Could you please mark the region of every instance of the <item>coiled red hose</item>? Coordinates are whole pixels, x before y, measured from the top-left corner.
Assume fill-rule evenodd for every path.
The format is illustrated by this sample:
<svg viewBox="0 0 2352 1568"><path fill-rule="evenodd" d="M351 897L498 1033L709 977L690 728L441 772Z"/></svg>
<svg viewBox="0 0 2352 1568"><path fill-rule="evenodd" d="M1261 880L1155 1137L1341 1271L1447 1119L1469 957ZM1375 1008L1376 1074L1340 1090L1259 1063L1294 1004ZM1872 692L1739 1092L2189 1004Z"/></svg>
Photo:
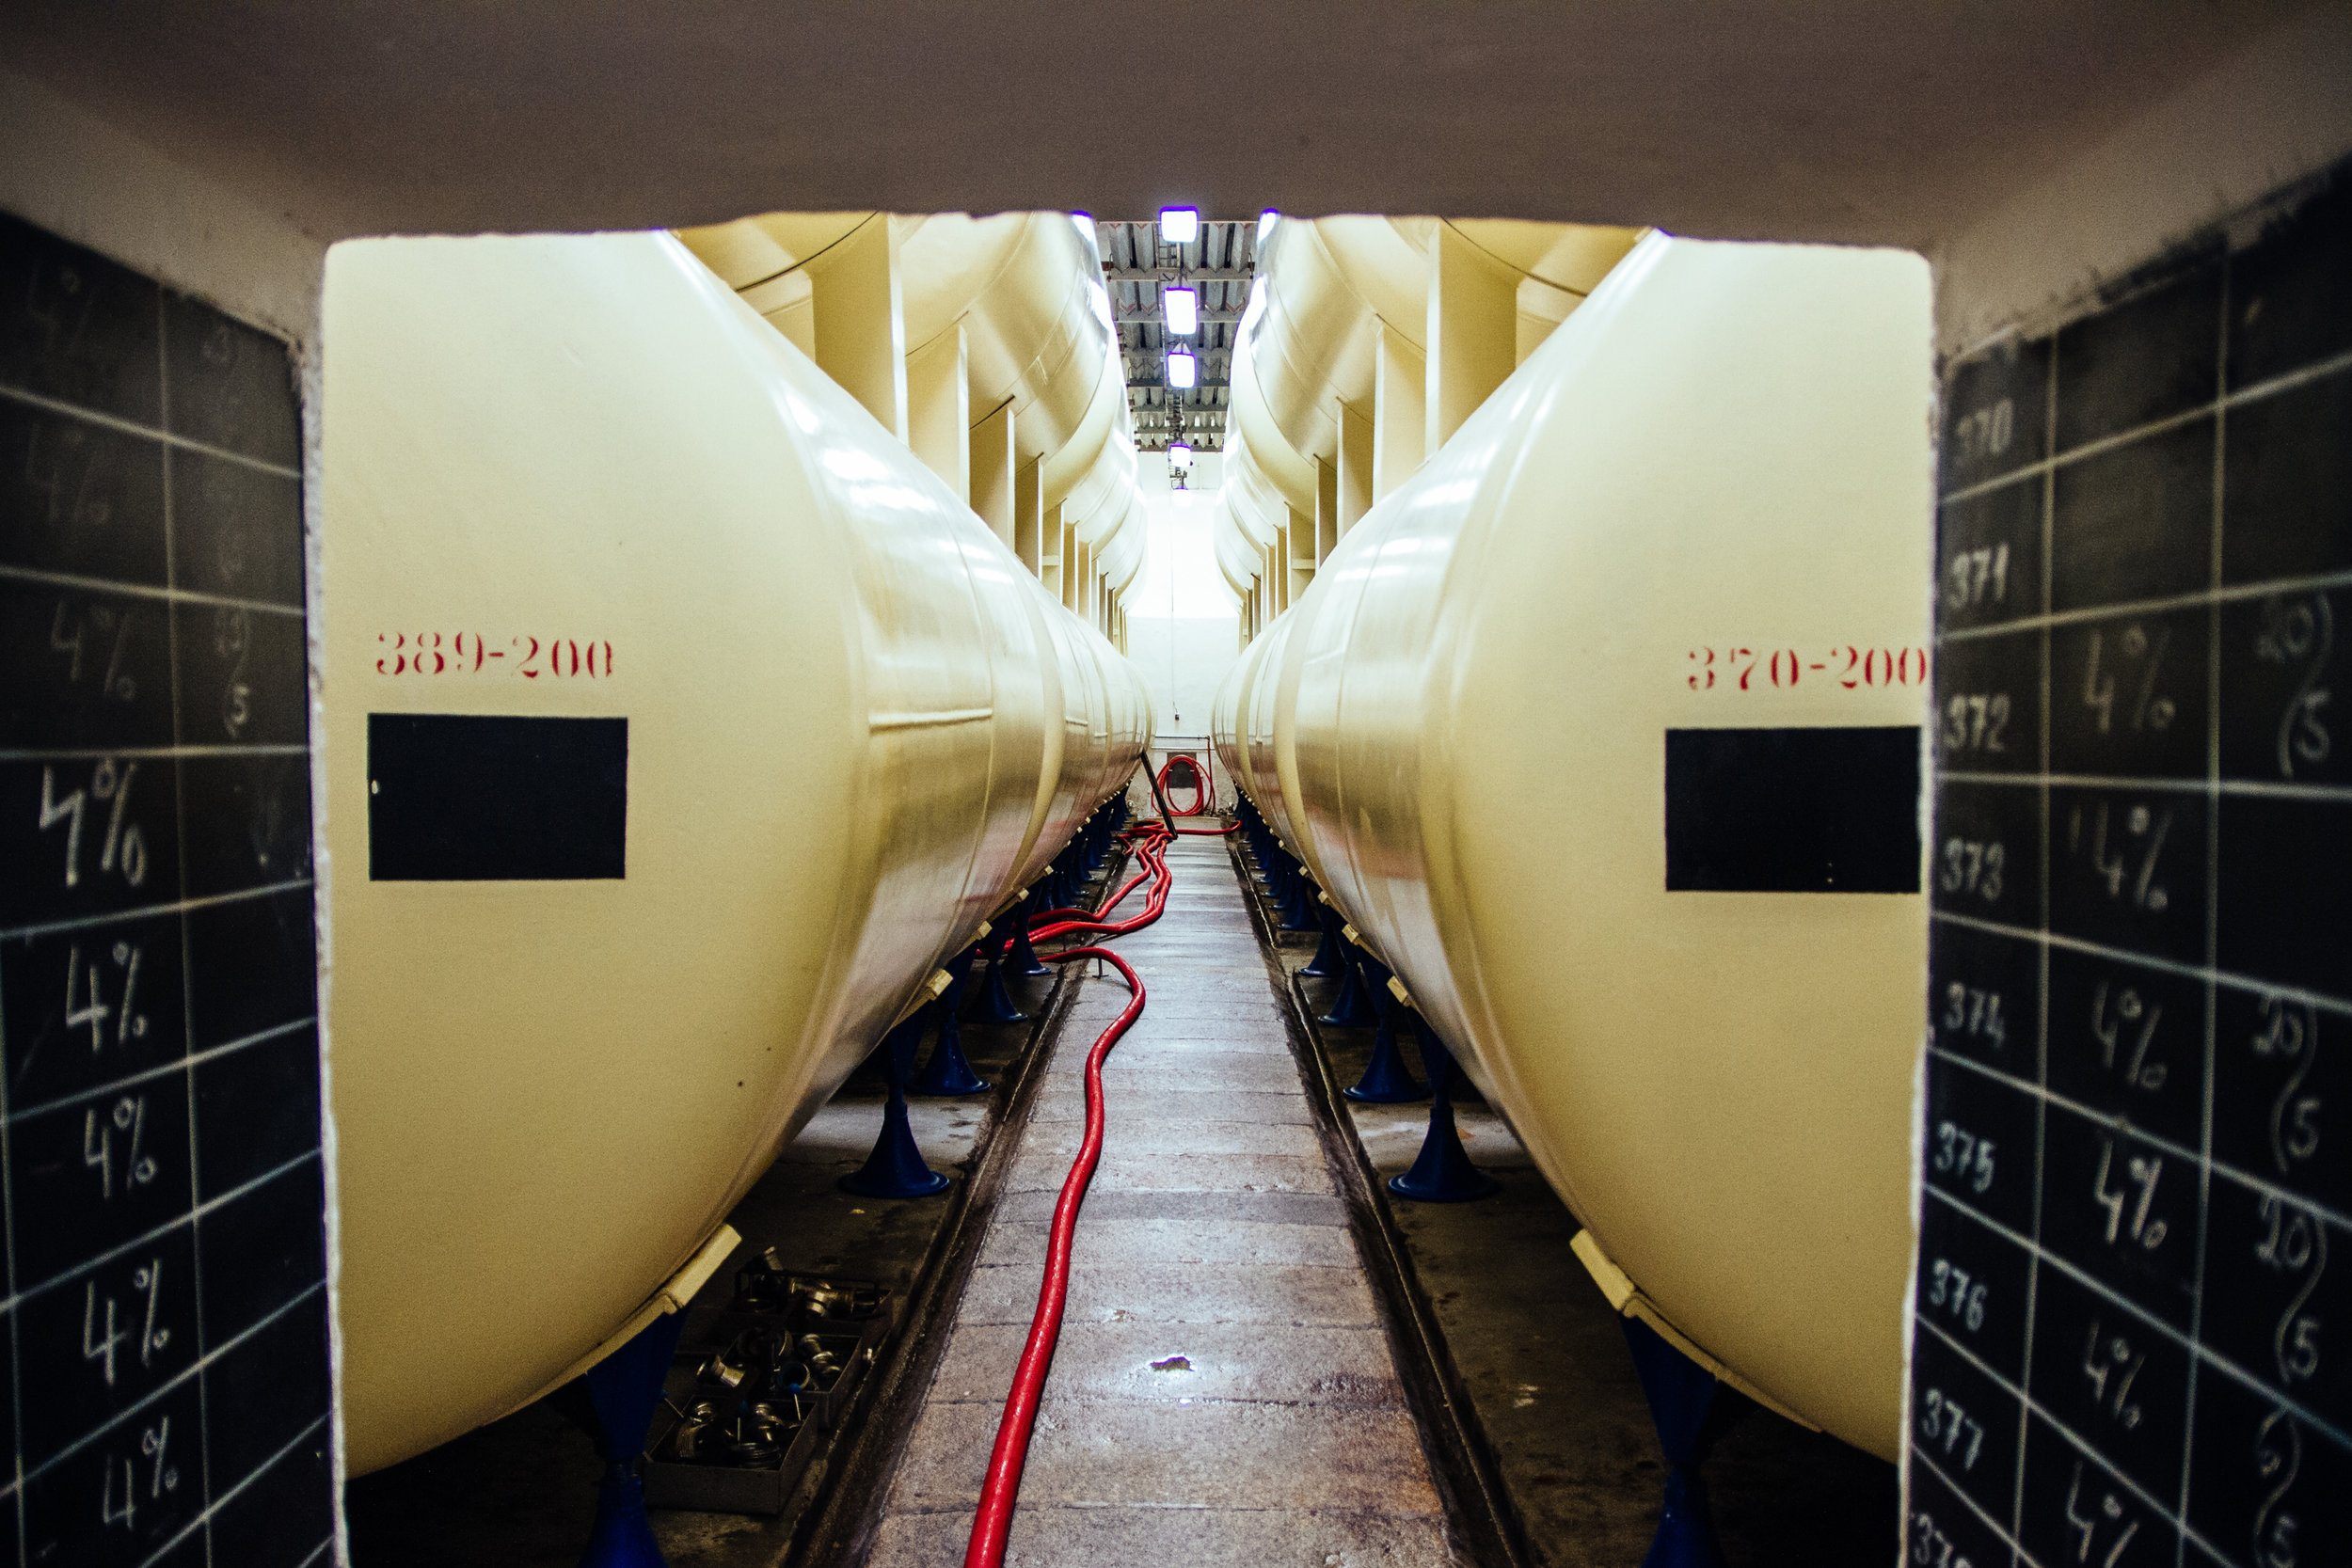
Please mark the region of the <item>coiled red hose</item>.
<svg viewBox="0 0 2352 1568"><path fill-rule="evenodd" d="M1139 978L1121 958L1106 948L1091 944L1041 955L1049 963L1098 958L1115 968L1132 993L1130 1002L1092 1045L1086 1067L1087 1132L1062 1189L1053 1217L1046 1267L1032 1324L1016 1370L991 1456L967 1551L966 1568L1000 1568L1043 1385L1050 1369L1067 1303L1074 1225L1099 1159L1104 1137L1102 1068L1111 1049L1142 1012L1147 995ZM1170 830L1149 820L1126 832L1145 866L1097 911L1054 910L1034 917L1033 941L1089 928L1107 935L1124 934L1157 920L1165 909L1172 878L1164 858ZM1143 913L1120 923L1101 919L1147 877L1152 883Z"/></svg>
<svg viewBox="0 0 2352 1568"><path fill-rule="evenodd" d="M1174 753L1168 757L1156 776L1159 796L1165 802L1169 787L1169 775L1178 764L1184 765L1189 776L1186 785L1194 790L1195 800L1189 806L1180 810L1168 807L1171 816L1193 816L1202 815L1210 803L1209 788L1206 777L1199 764L1189 754Z"/></svg>

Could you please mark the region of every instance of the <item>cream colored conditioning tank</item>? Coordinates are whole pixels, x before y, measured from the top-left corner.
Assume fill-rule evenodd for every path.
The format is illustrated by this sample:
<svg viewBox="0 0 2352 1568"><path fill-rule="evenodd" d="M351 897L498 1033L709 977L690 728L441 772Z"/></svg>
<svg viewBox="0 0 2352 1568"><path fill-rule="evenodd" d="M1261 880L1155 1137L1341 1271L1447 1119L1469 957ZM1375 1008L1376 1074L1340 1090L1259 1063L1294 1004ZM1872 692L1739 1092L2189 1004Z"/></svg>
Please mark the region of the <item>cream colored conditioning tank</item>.
<svg viewBox="0 0 2352 1568"><path fill-rule="evenodd" d="M714 1233L736 1198L877 1040L928 976L1125 778L1143 744L1111 702L1135 685L1122 658L1044 594L980 519L849 396L668 236L350 242L330 253L326 292L323 680L344 1414L354 1472L390 1463L513 1409L610 1344Z"/></svg>
<svg viewBox="0 0 2352 1568"><path fill-rule="evenodd" d="M1900 1425L1912 1085L1921 1037L1925 920L1916 820L1930 564L1930 291L1926 263L1905 253L1685 242L1651 235L1411 479L1346 534L1297 605L1228 683L1219 747L1270 820L1283 829L1515 1128L1598 1248L1676 1333L1782 1406L1891 1459Z"/></svg>

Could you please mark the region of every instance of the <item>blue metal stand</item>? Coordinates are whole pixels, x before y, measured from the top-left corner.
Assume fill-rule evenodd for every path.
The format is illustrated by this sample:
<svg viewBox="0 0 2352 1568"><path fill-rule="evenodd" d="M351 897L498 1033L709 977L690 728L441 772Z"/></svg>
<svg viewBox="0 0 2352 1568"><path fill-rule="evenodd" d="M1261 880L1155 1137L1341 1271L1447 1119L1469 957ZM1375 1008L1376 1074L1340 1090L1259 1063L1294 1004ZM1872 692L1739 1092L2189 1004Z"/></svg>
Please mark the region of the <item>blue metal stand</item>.
<svg viewBox="0 0 2352 1568"><path fill-rule="evenodd" d="M854 1195L875 1198L909 1198L929 1196L945 1190L950 1184L948 1179L929 1169L912 1134L906 1101L906 1080L922 1031L923 1011L895 1028L884 1037L883 1048L889 1053L890 1092L882 1131L866 1163L857 1171L840 1178L838 1185Z"/></svg>
<svg viewBox="0 0 2352 1568"><path fill-rule="evenodd" d="M961 1048L958 1014L977 944L952 957L945 967L952 979L941 996L917 1014L917 1018L936 1017L940 1030L924 1069L908 1084L907 1092L923 1097L957 1097L984 1091L989 1085L976 1075Z"/></svg>
<svg viewBox="0 0 2352 1568"><path fill-rule="evenodd" d="M1281 927L1286 930L1306 930L1316 926L1314 895L1310 891L1313 886L1302 861L1284 852L1288 871L1283 891Z"/></svg>
<svg viewBox="0 0 2352 1568"><path fill-rule="evenodd" d="M608 1468L599 1485L596 1510L580 1568L666 1568L651 1529L637 1464L684 1323L684 1313L663 1313L630 1340L586 1373L585 1379L598 1425L597 1452Z"/></svg>
<svg viewBox="0 0 2352 1568"><path fill-rule="evenodd" d="M1422 1148L1410 1170L1389 1180L1389 1190L1402 1196L1421 1202L1465 1202L1494 1193L1500 1184L1472 1166L1459 1140L1449 1092L1453 1065L1450 1053L1433 1033L1424 1032L1422 1037L1432 1099L1429 1125Z"/></svg>
<svg viewBox="0 0 2352 1568"><path fill-rule="evenodd" d="M1317 1022L1327 1026L1340 1027L1359 1027L1376 1022L1376 1016L1365 995L1359 969L1354 954L1343 949L1341 956L1342 980L1328 1013L1318 1017Z"/></svg>
<svg viewBox="0 0 2352 1568"><path fill-rule="evenodd" d="M1036 955L1029 933L1031 916L1044 908L1040 890L1033 888L1015 917L1014 936L1009 957L1016 974L1036 977L1049 973L1050 967L1041 963Z"/></svg>
<svg viewBox="0 0 2352 1568"><path fill-rule="evenodd" d="M1705 1422L1719 1386L1715 1377L1635 1317L1626 1316L1619 1320L1649 1404L1667 1467L1660 1526L1642 1568L1724 1568L1700 1469Z"/></svg>
<svg viewBox="0 0 2352 1568"><path fill-rule="evenodd" d="M1322 937L1315 955L1298 973L1304 976L1320 978L1330 977L1339 973L1339 965L1343 962L1342 923L1335 910L1330 905L1318 902L1318 912L1322 928Z"/></svg>
<svg viewBox="0 0 2352 1568"><path fill-rule="evenodd" d="M975 1021L993 1024L1006 1024L1026 1021L1028 1015L1021 1011L1009 995L1004 979L1004 955L1006 943L1001 933L993 931L982 944L987 950L985 975L979 1003L975 1011Z"/></svg>
<svg viewBox="0 0 2352 1568"><path fill-rule="evenodd" d="M1401 1016L1410 1024L1413 1016L1387 988L1390 972L1367 953L1357 957L1378 1016L1373 1053L1358 1084L1343 1091L1347 1098L1368 1103L1396 1103L1415 1101L1429 1098L1429 1090L1413 1077L1401 1051L1396 1024Z"/></svg>

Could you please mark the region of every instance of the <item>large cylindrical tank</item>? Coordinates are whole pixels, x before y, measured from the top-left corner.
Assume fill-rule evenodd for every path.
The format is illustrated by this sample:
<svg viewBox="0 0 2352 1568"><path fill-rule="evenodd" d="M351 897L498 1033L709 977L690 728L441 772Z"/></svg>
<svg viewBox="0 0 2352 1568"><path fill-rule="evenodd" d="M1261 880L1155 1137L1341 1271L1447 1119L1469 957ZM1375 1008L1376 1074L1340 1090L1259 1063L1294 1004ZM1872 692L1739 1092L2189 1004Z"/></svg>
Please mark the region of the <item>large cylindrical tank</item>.
<svg viewBox="0 0 2352 1568"><path fill-rule="evenodd" d="M1898 1446L1910 1222L1910 1101L1920 1044L1925 932L1915 808L1930 571L1930 291L1925 262L1905 253L1698 243L1650 236L1409 483L1359 521L1235 684L1237 774L1470 1069L1605 1256L1675 1331L1778 1404L1889 1458ZM1768 864L1789 836L1827 832L1828 861ZM1836 836L1864 818L1892 832L1861 848Z"/></svg>
<svg viewBox="0 0 2352 1568"><path fill-rule="evenodd" d="M328 976L345 1428L355 1473L395 1461L514 1408L605 1347L706 1241L782 1145L866 1054L937 962L1056 848L1141 749L1106 709L1116 655L1044 594L981 522L865 411L668 236L633 236L352 242L330 253L326 290L322 684L331 959Z"/></svg>

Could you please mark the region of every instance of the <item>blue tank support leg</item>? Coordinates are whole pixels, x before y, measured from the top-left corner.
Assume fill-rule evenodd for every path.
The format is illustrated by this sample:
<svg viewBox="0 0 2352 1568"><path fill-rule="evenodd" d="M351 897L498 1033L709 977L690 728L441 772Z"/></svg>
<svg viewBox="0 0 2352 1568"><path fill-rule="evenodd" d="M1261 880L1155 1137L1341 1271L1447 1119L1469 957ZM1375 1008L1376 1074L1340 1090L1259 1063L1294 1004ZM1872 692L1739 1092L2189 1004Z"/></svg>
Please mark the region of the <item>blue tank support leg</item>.
<svg viewBox="0 0 2352 1568"><path fill-rule="evenodd" d="M1347 1098L1365 1103L1400 1103L1428 1099L1430 1091L1413 1077L1400 1048L1397 1026L1400 1017L1409 1024L1414 1017L1388 989L1389 971L1367 952L1357 957L1378 1018L1373 1053L1358 1084L1343 1091Z"/></svg>
<svg viewBox="0 0 2352 1568"><path fill-rule="evenodd" d="M866 1164L856 1172L839 1178L839 1186L854 1195L875 1198L912 1198L938 1193L950 1185L947 1178L929 1169L911 1132L906 1100L906 1080L922 1034L924 1008L883 1037L890 1066L890 1094L880 1136Z"/></svg>
<svg viewBox="0 0 2352 1568"><path fill-rule="evenodd" d="M1294 857L1287 857L1289 868L1288 885L1283 909L1282 929L1291 930L1313 929L1316 924L1313 882L1307 873L1303 862Z"/></svg>
<svg viewBox="0 0 2352 1568"><path fill-rule="evenodd" d="M1619 1319L1651 1410L1662 1453L1667 1463L1661 1522L1642 1568L1724 1568L1699 1465L1704 1456L1704 1427L1719 1385L1714 1375L1681 1353L1646 1323L1629 1315Z"/></svg>
<svg viewBox="0 0 2352 1568"><path fill-rule="evenodd" d="M1335 1027L1359 1027L1376 1022L1376 1018L1366 997L1357 953L1343 947L1341 956L1342 980L1329 1011L1316 1019L1319 1023Z"/></svg>
<svg viewBox="0 0 2352 1568"><path fill-rule="evenodd" d="M1267 851L1261 863L1269 898L1276 904L1278 914L1286 913L1288 897L1290 870L1287 857L1270 838Z"/></svg>
<svg viewBox="0 0 2352 1568"><path fill-rule="evenodd" d="M1089 879L1100 864L1108 840L1104 828L1108 807L1100 807L1088 820L1081 833L1081 880Z"/></svg>
<svg viewBox="0 0 2352 1568"><path fill-rule="evenodd" d="M599 1484L596 1510L580 1568L664 1568L665 1560L651 1531L642 1481L637 1466L684 1322L683 1312L664 1313L584 1375L598 1428L596 1448L607 1468Z"/></svg>
<svg viewBox="0 0 2352 1568"><path fill-rule="evenodd" d="M1320 978L1331 977L1339 973L1339 965L1343 962L1342 923L1335 910L1328 904L1317 900L1317 911L1323 935L1315 955L1298 973L1305 976Z"/></svg>
<svg viewBox="0 0 2352 1568"><path fill-rule="evenodd" d="M951 958L946 966L951 981L941 996L916 1015L918 1019L929 1013L938 1018L939 1034L923 1069L908 1086L908 1093L927 1097L954 1097L982 1092L990 1086L974 1072L961 1046L959 1010L979 945L976 943Z"/></svg>
<svg viewBox="0 0 2352 1568"><path fill-rule="evenodd" d="M985 950L985 976L974 1021L993 1024L1006 1024L1026 1021L1027 1017L1012 1001L1007 990L1004 977L1007 940L1003 933L993 930L981 944Z"/></svg>
<svg viewBox="0 0 2352 1568"><path fill-rule="evenodd" d="M1411 1169L1389 1180L1389 1190L1402 1196L1421 1202L1464 1202L1492 1194L1500 1184L1475 1168L1462 1148L1449 1093L1454 1066L1448 1050L1430 1031L1422 1034L1424 1062L1432 1096L1431 1115L1424 1143Z"/></svg>
<svg viewBox="0 0 2352 1568"><path fill-rule="evenodd" d="M1037 958L1029 933L1031 916L1045 907L1041 888L1032 888L1015 918L1014 931L1009 958L1015 974L1031 976L1043 975L1051 970Z"/></svg>

